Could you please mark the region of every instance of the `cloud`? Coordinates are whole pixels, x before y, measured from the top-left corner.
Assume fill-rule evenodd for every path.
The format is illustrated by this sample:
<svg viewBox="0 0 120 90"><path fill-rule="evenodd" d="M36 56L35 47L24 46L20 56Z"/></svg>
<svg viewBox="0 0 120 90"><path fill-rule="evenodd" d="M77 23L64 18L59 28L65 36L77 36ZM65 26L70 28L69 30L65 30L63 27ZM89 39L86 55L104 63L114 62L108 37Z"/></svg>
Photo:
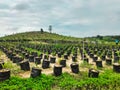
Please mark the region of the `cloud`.
<svg viewBox="0 0 120 90"><path fill-rule="evenodd" d="M13 9L17 10L21 10L19 11L29 9L30 6L26 3L20 3L16 4L13 8Z"/></svg>
<svg viewBox="0 0 120 90"><path fill-rule="evenodd" d="M51 25L53 26L53 31L60 34L64 34L69 36L69 35L81 37L87 36L91 36L99 34L104 35L112 34L116 34L120 33L119 29L120 29L120 6L120 1L118 0L70 0L44 0L46 1L40 0L1 0L0 3L0 29L1 27L0 33L3 33L3 31L5 31L4 33L8 34L15 32L21 32L34 30L38 30L43 27L46 30L48 30L48 26Z"/></svg>
<svg viewBox="0 0 120 90"><path fill-rule="evenodd" d="M65 26L68 25L86 25L84 26L91 25L93 22L91 20L87 19L80 19L82 20L76 19L72 19L67 21L61 24Z"/></svg>
<svg viewBox="0 0 120 90"><path fill-rule="evenodd" d="M2 10L9 9L9 5L5 4L0 4L0 10Z"/></svg>

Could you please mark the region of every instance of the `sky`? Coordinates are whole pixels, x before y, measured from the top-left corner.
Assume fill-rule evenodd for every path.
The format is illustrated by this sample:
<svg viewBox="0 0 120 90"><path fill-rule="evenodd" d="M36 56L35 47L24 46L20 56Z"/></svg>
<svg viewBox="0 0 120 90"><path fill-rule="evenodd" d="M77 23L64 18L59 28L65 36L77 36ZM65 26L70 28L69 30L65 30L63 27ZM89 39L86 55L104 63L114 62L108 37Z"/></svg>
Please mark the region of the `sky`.
<svg viewBox="0 0 120 90"><path fill-rule="evenodd" d="M64 35L78 37L86 37L100 35L120 35L120 0L0 0L0 36L2 36L15 33L33 31L39 31L41 27L42 29L43 27L44 31L48 31L49 24L50 25L52 25L52 32Z"/></svg>

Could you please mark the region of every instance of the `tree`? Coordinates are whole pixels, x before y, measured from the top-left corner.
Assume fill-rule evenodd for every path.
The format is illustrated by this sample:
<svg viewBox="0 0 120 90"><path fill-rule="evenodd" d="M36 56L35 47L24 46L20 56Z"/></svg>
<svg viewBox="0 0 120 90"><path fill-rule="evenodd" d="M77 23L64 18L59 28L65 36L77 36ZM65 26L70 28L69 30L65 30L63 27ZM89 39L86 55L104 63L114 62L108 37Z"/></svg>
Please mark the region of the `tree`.
<svg viewBox="0 0 120 90"><path fill-rule="evenodd" d="M41 33L43 33L44 32L42 28L41 29Z"/></svg>
<svg viewBox="0 0 120 90"><path fill-rule="evenodd" d="M97 38L101 40L103 39L103 36L99 35L97 35Z"/></svg>

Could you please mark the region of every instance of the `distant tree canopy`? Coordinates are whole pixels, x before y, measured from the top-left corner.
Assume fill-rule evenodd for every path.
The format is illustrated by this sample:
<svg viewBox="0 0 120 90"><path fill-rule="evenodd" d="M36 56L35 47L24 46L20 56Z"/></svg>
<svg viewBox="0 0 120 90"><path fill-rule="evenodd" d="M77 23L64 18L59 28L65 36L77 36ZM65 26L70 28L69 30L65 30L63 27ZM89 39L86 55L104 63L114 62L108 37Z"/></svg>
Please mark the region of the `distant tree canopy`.
<svg viewBox="0 0 120 90"><path fill-rule="evenodd" d="M110 36L114 39L116 39L120 40L120 36Z"/></svg>
<svg viewBox="0 0 120 90"><path fill-rule="evenodd" d="M103 36L99 35L97 35L97 38L101 40L103 39Z"/></svg>

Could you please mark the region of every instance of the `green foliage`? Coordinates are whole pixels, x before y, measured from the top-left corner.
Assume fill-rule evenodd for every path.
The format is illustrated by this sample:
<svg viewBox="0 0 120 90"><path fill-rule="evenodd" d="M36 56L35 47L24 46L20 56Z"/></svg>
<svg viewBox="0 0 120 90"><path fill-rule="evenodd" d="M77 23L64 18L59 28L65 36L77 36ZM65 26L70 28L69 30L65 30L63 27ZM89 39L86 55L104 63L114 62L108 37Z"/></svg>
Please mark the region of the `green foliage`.
<svg viewBox="0 0 120 90"><path fill-rule="evenodd" d="M57 77L55 78L56 82L54 83L57 83L60 88L60 90L74 90L78 89L83 90L94 90L92 89L99 90L107 90L105 89L110 90L115 90L113 89L119 90L120 88L119 83L120 85L120 75L111 71L112 70L107 70L98 77L100 78L89 78L87 77L87 73L81 72L78 77L76 76L65 73L61 76L59 77Z"/></svg>
<svg viewBox="0 0 120 90"><path fill-rule="evenodd" d="M0 82L0 90L57 90L55 89L60 90L120 90L120 77L119 73L116 73L111 70L101 70L100 74L98 78L89 78L87 72L81 72L77 75L65 73L58 77L52 76L47 76L43 74L39 77L35 78L29 78L25 79L17 77L15 76L20 72L20 68L16 68L14 65L13 67L11 62L6 62L3 67L11 70L12 74L10 79L3 82ZM27 40L32 42L26 42L22 43L18 42L14 42L8 43L10 42L4 42L0 43L0 45L5 47L6 49L10 50L11 47L16 48L17 48L18 45L19 50L21 48L28 51L28 53L37 52L38 55L43 54L48 54L48 51L52 51L53 57L58 52L62 53L62 55L70 51L72 53L70 54L75 54L81 50L83 46L82 43L79 45L74 44L73 40L79 42L80 39L71 37L61 36L63 35L53 34L47 33L45 32L41 34L40 31L38 32L31 32L18 34L7 36L0 39L6 40L4 41L11 40L16 41L16 40L20 41L22 40L26 41ZM108 43L109 45L106 46L106 45L102 43L102 45L98 42L102 42L101 41L100 39L93 38L92 37L91 42L92 40L97 42L97 45L92 43L85 44L85 48L86 47L83 53L87 54L87 50L90 48L91 53L94 53L93 49L96 48L100 48L97 53L96 55L100 57L105 54L105 50L103 53L103 47L106 48L107 48L112 51L112 45L114 44ZM86 62L84 62L80 64L80 69L81 67L86 69L92 67ZM58 43L58 41L64 42L65 41L72 41L73 44L68 44L70 43L64 44ZM104 42L111 38L107 38L103 37L102 40ZM49 41L55 41L55 44L48 44ZM57 58L59 63L63 58ZM120 56L120 52L117 52L118 56ZM23 56L21 52L20 56ZM40 42L45 42L44 44ZM15 53L15 51L12 52ZM0 54L1 56L1 51ZM37 67L37 62L36 65ZM79 47L79 51L78 49Z"/></svg>
<svg viewBox="0 0 120 90"><path fill-rule="evenodd" d="M7 62L6 62L2 65L4 69L9 69L7 68L12 69L15 67L11 64L13 63L9 61Z"/></svg>
<svg viewBox="0 0 120 90"><path fill-rule="evenodd" d="M76 41L76 42L82 39L79 38L71 37L59 35L60 34L50 33L46 32L42 33L39 31L32 31L34 32L29 32L21 33L10 35L3 37L0 38L1 41L7 41L14 42L18 41L16 42L23 41L36 41L51 42L58 43L59 41L62 42L72 41L72 42Z"/></svg>
<svg viewBox="0 0 120 90"><path fill-rule="evenodd" d="M0 58L3 54L3 53L0 49Z"/></svg>
<svg viewBox="0 0 120 90"><path fill-rule="evenodd" d="M53 79L51 76L41 75L40 77L34 78L24 79L17 77L11 77L10 80L7 80L3 82L0 82L0 88L1 86L0 90L47 90L45 89L50 90L52 85Z"/></svg>
<svg viewBox="0 0 120 90"><path fill-rule="evenodd" d="M3 82L0 82L0 88L1 86L0 90L20 90L18 89L27 90L57 90L55 89L62 90L119 90L120 88L120 77L119 73L116 73L111 70L105 70L103 73L102 72L98 78L89 78L85 72L81 72L77 75L71 75L67 73L63 73L62 75L58 77L52 76L47 76L43 74L39 77L35 78L31 78L25 79L17 77L11 77L10 80L7 80Z"/></svg>
<svg viewBox="0 0 120 90"><path fill-rule="evenodd" d="M84 61L80 64L80 67L87 68L91 68L93 66L88 63L89 62Z"/></svg>
<svg viewBox="0 0 120 90"><path fill-rule="evenodd" d="M5 69L9 69L11 71L11 75L14 76L15 76L19 73L23 71L18 67L16 66L18 65L13 65L11 61L8 61L6 62L1 66Z"/></svg>

